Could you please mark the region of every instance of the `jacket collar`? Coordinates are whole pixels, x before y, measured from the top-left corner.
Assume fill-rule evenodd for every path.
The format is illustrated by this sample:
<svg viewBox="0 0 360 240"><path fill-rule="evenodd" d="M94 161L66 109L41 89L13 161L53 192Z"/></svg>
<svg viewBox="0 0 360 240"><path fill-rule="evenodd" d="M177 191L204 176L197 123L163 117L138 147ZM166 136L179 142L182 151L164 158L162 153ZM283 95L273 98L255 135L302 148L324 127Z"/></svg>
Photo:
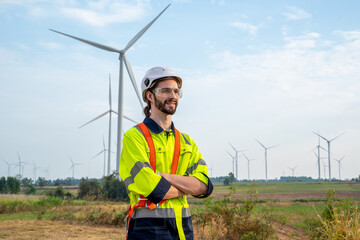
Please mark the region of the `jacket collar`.
<svg viewBox="0 0 360 240"><path fill-rule="evenodd" d="M146 117L143 122L149 129L152 132L156 134L158 134L164 131L164 129L160 126L152 119L148 117ZM175 128L173 122L171 124L171 129L174 133L175 132Z"/></svg>

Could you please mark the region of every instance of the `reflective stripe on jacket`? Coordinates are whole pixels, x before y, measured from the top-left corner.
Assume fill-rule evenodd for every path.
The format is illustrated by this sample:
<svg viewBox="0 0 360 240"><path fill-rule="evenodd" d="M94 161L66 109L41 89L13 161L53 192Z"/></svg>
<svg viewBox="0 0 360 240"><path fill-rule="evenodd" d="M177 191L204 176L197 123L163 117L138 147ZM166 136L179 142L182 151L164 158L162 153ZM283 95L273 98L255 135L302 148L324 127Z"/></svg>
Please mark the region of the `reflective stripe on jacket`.
<svg viewBox="0 0 360 240"><path fill-rule="evenodd" d="M140 129L136 126L126 132L123 139L123 148L120 161L120 175L126 186L132 208L138 201L141 194L154 203L159 203L163 198L171 186L167 180L154 172L149 163L149 149L146 141ZM142 236L146 238L145 234L161 234L160 230L166 226L165 230L175 224L175 229L180 239L185 239L185 232L192 232L191 218L186 196L171 199L160 205L158 209L151 210L144 208L136 209L130 223L128 237L135 236ZM176 174L186 176L193 176L208 185L208 193L204 196L195 196L198 197L206 197L212 193L212 184L208 177L208 169L204 160L195 143L188 135L181 133L180 140L180 153L179 162ZM156 122L149 118L145 118L144 123L149 129L155 146L156 154L156 172L171 173L171 169L175 142L173 124L170 132L165 132ZM151 226L155 224L160 224L160 226ZM136 234L131 231L137 231ZM189 236L186 239L193 238ZM169 239L165 237L162 239Z"/></svg>

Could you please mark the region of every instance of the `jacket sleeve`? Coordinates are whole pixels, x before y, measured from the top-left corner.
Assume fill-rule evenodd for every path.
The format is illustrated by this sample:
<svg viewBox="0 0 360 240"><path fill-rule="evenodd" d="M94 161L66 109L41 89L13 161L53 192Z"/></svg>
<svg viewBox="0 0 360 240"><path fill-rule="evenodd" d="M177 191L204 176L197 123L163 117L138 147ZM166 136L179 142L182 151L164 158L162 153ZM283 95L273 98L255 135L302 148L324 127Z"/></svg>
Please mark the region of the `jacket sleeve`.
<svg viewBox="0 0 360 240"><path fill-rule="evenodd" d="M193 196L199 198L204 198L210 196L213 190L213 186L211 181L209 177L208 176L208 168L201 153L199 151L198 147L192 139L188 136L186 136L187 138L190 142L192 147L190 160L189 162L189 166L187 170L185 175L195 177L204 183L208 186L207 193L208 194L197 196Z"/></svg>
<svg viewBox="0 0 360 240"><path fill-rule="evenodd" d="M147 144L144 138L137 129L134 128L125 133L123 140L123 146L120 161L120 167L119 171L121 179L124 181L128 194L131 192L135 194L142 195L146 197L154 203L160 202L171 187L170 183L166 179L155 173L151 167L147 150Z"/></svg>

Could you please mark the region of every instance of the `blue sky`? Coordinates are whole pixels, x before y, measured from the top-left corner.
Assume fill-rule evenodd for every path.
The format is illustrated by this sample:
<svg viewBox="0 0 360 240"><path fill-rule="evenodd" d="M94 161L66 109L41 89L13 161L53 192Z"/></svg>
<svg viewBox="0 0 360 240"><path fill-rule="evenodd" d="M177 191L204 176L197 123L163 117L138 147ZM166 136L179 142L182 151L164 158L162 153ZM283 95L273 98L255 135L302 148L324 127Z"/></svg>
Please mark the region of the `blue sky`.
<svg viewBox="0 0 360 240"><path fill-rule="evenodd" d="M77 128L108 109L108 78L111 74L113 106L117 109L118 74L119 66L118 55L100 50L47 30L50 28L117 48L122 49L132 37L170 3L170 7L126 54L132 67L138 86L146 70L153 66L164 65L173 68L183 79L184 96L174 117L175 124L179 130L189 134L197 143L214 176L227 175L232 169L231 159L226 152L234 153L228 143L239 149L247 149L245 154L254 161L250 162L250 179L265 179L264 151L255 138L267 146L280 145L268 151L268 179L292 175L290 168L296 167L294 175L318 177L316 158L311 150L317 146L318 138L312 131L318 131L325 137L331 139L344 132L346 133L331 143L332 161L332 177L339 177L337 160L345 156L342 162L341 178L352 178L360 175L360 96L360 20L357 13L359 1L225 1L149 1L119 1L107 0L91 1L1 0L0 5L0 168L0 176L8 174L8 167L4 161L14 164L18 162L17 151L23 161L30 163L24 167L24 176L33 178L33 162L38 168L36 177L65 178L71 176L69 154L75 162L83 163L75 167L75 177L101 177L103 172L103 157L92 158L102 150L103 135L107 144L108 118L103 118L83 128ZM141 108L127 75L125 76L124 114L140 122L143 118ZM247 161L240 155L238 172L240 179L247 178ZM114 117L112 149L115 149L116 125ZM124 125L125 131L134 125L125 119ZM11 165L11 175L18 173L18 167ZM324 177L324 166L321 162L321 176ZM111 168L116 167L114 154ZM327 149L326 143L321 139L321 145ZM321 151L322 157L327 157L327 152ZM47 176L43 168L50 172Z"/></svg>

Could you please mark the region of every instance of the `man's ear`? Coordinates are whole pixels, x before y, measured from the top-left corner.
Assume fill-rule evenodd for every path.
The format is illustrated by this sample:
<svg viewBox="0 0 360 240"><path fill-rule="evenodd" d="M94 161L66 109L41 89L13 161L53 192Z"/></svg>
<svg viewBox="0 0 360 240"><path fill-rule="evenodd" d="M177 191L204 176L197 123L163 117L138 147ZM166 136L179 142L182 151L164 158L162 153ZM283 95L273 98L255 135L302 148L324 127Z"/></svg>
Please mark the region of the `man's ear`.
<svg viewBox="0 0 360 240"><path fill-rule="evenodd" d="M151 91L147 91L146 94L147 99L151 102L153 102L153 93Z"/></svg>

